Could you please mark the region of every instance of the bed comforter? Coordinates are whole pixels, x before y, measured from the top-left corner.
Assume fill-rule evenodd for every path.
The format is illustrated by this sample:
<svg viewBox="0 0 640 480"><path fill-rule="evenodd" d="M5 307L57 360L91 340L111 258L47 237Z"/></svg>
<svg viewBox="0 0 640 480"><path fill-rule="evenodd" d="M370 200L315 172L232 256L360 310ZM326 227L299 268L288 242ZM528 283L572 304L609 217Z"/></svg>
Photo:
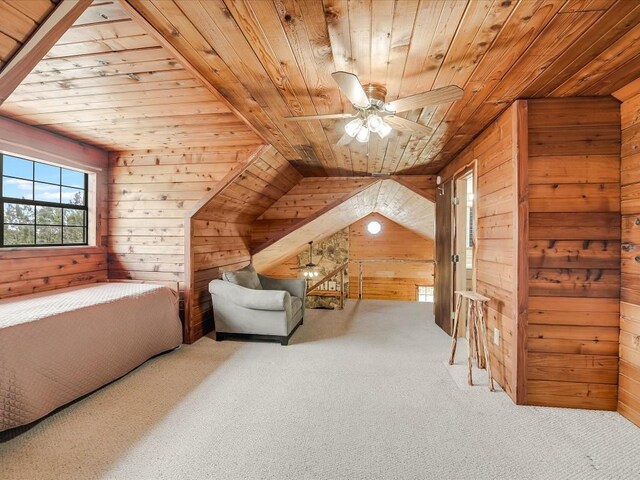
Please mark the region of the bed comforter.
<svg viewBox="0 0 640 480"><path fill-rule="evenodd" d="M177 292L163 286L131 283L105 283L78 287L0 300L0 431L28 424L46 415L56 409L126 374L153 356L179 346L182 338Z"/></svg>

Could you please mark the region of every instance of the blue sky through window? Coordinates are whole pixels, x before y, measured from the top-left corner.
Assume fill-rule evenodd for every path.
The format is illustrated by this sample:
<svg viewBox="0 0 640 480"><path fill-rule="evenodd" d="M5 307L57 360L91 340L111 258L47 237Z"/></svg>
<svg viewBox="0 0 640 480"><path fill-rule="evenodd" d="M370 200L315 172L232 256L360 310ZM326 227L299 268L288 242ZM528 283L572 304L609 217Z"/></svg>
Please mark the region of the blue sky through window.
<svg viewBox="0 0 640 480"><path fill-rule="evenodd" d="M58 184L60 183L60 168L45 164L37 163L35 165L35 180L37 181Z"/></svg>
<svg viewBox="0 0 640 480"><path fill-rule="evenodd" d="M35 200L42 201L57 203L60 203L60 187L56 185L51 185L40 183L35 183Z"/></svg>
<svg viewBox="0 0 640 480"><path fill-rule="evenodd" d="M62 184L66 186L73 187L84 189L85 185L85 174L81 172L66 169L62 169Z"/></svg>
<svg viewBox="0 0 640 480"><path fill-rule="evenodd" d="M33 185L31 181L5 177L2 179L3 185L3 195L6 197L31 200L33 199Z"/></svg>
<svg viewBox="0 0 640 480"><path fill-rule="evenodd" d="M4 155L3 172L4 175L22 178L27 179L33 179L33 162L8 155Z"/></svg>

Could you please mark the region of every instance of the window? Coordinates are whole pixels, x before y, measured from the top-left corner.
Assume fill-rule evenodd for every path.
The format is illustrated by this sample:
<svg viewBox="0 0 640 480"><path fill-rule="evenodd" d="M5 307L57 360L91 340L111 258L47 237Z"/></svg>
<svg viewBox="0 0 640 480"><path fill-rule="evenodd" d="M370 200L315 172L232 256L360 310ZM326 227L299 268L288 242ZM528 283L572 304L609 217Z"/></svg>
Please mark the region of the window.
<svg viewBox="0 0 640 480"><path fill-rule="evenodd" d="M2 227L0 234L0 247L37 246L85 245L88 241L88 222L87 195L88 175L82 172L62 167L30 160L7 154L0 154L0 197L2 204L0 211Z"/></svg>
<svg viewBox="0 0 640 480"><path fill-rule="evenodd" d="M417 286L418 293L417 297L418 302L427 302L434 303L434 287L424 286Z"/></svg>

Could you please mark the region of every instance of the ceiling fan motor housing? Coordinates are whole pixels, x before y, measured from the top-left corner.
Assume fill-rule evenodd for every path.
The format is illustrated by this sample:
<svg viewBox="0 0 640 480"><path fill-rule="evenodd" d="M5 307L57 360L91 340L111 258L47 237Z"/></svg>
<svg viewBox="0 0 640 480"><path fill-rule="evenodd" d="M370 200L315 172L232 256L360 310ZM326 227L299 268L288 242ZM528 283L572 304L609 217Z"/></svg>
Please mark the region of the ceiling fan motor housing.
<svg viewBox="0 0 640 480"><path fill-rule="evenodd" d="M387 91L385 87L379 84L373 83L365 86L364 89L366 94L369 99L372 106L378 109L383 109L385 104L385 99Z"/></svg>

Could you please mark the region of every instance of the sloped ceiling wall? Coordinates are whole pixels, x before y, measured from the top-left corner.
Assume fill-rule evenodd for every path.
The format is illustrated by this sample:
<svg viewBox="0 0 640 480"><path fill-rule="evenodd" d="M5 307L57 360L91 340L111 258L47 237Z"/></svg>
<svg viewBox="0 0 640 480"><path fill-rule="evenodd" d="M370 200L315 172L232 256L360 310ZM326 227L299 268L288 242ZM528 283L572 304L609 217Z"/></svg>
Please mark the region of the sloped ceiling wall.
<svg viewBox="0 0 640 480"><path fill-rule="evenodd" d="M378 212L406 228L427 238L433 238L435 229L435 204L429 200L392 179L385 179L376 181L354 195L307 221L302 220L299 227L293 226L276 241L253 254L252 262L258 271L263 271L279 263L302 249L309 241L322 239L374 212Z"/></svg>
<svg viewBox="0 0 640 480"><path fill-rule="evenodd" d="M125 151L170 148L218 147L222 148L253 146L264 143L232 110L225 101L207 82L203 82L175 53L161 44L145 27L144 21L133 17L119 1L102 0L93 2L58 40L1 106L0 114L110 151ZM2 64L4 32L13 21L12 36L28 35L37 23L26 15L37 17L36 7L49 2L20 0L0 5L0 68Z"/></svg>
<svg viewBox="0 0 640 480"><path fill-rule="evenodd" d="M56 4L52 1L48 0L36 1L14 0L6 0L2 6L2 15L0 15L0 70L11 59L38 27L54 9Z"/></svg>
<svg viewBox="0 0 640 480"><path fill-rule="evenodd" d="M163 1L127 0L205 75L245 117L257 127L265 139L306 175L361 175L367 173L436 173L517 98L607 95L640 74L639 54L636 44L640 11L638 1L483 1L450 0L434 1L295 1L167 0ZM353 111L329 75L340 70L354 72L365 83L380 83L386 87L388 101L446 85L457 85L466 91L461 100L404 113L407 118L421 122L434 130L431 136L391 135L385 139L342 147L335 145L344 123L339 121L286 122L284 116Z"/></svg>

